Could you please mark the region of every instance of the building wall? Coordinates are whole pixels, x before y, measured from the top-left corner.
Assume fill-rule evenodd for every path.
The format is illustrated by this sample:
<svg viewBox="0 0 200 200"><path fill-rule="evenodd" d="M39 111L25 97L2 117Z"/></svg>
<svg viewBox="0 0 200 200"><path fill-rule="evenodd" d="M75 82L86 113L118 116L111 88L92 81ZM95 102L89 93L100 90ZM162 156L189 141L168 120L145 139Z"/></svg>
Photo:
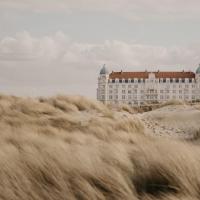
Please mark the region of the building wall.
<svg viewBox="0 0 200 200"><path fill-rule="evenodd" d="M171 80L169 79L157 79L153 73L150 73L148 79L123 79L121 80L117 79L113 80L109 79L109 75L100 75L98 80L97 99L105 103L112 104L119 104L123 103L133 105L140 105L146 102L150 103L157 102L161 103L169 100L174 99L188 101L194 101L200 99L200 75L197 74L195 79L186 78L183 80L179 78L178 83L176 79Z"/></svg>

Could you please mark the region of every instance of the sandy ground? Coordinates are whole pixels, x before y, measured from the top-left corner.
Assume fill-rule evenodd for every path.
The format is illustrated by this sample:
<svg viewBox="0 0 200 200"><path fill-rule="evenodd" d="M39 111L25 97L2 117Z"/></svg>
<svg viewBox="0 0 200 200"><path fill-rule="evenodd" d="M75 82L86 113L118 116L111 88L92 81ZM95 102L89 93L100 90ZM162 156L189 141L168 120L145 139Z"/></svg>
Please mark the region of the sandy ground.
<svg viewBox="0 0 200 200"><path fill-rule="evenodd" d="M189 139L194 137L196 133L200 130L200 112L199 108L185 105L172 105L157 109L156 110L140 114L136 114L143 122L146 128L146 133L154 136L169 137L180 139Z"/></svg>

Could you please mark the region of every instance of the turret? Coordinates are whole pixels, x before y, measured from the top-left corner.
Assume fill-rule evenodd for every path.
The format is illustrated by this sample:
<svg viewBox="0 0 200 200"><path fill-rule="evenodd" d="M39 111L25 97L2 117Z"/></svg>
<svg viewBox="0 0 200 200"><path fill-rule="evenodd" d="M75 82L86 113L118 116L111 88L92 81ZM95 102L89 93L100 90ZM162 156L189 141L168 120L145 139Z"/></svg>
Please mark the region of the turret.
<svg viewBox="0 0 200 200"><path fill-rule="evenodd" d="M199 66L196 71L196 74L200 74L200 63Z"/></svg>
<svg viewBox="0 0 200 200"><path fill-rule="evenodd" d="M197 90L197 99L200 100L200 63L199 66L196 71L196 76Z"/></svg>
<svg viewBox="0 0 200 200"><path fill-rule="evenodd" d="M97 98L98 100L104 102L102 103L106 103L107 99L107 87L109 76L109 71L107 69L105 64L104 64L100 71L100 72L98 80Z"/></svg>
<svg viewBox="0 0 200 200"><path fill-rule="evenodd" d="M200 81L200 63L199 66L196 71L196 80Z"/></svg>
<svg viewBox="0 0 200 200"><path fill-rule="evenodd" d="M105 75L109 74L109 71L107 69L105 64L104 64L100 71L100 75Z"/></svg>

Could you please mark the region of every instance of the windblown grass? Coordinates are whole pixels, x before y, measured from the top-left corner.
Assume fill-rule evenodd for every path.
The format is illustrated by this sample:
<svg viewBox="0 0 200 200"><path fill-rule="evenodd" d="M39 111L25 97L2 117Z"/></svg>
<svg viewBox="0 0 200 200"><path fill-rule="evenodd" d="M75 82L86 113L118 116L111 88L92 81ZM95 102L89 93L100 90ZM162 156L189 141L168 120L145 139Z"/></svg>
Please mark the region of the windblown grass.
<svg viewBox="0 0 200 200"><path fill-rule="evenodd" d="M27 99L1 95L0 101L0 198L8 200L47 200L45 199L58 200L66 199L73 200L77 199L88 200L120 200L124 199L131 200L154 200L158 199L169 200L192 200L200 198L200 180L199 176L200 168L200 148L196 145L175 141L150 138L144 135L144 128L141 121L127 110L120 111L114 111L100 103L95 102L79 96L73 97L58 96L50 98Z"/></svg>
<svg viewBox="0 0 200 200"><path fill-rule="evenodd" d="M170 100L160 105L160 107L162 107L174 105L174 106L177 105L183 105L187 104L183 101L179 100L172 99L174 100Z"/></svg>

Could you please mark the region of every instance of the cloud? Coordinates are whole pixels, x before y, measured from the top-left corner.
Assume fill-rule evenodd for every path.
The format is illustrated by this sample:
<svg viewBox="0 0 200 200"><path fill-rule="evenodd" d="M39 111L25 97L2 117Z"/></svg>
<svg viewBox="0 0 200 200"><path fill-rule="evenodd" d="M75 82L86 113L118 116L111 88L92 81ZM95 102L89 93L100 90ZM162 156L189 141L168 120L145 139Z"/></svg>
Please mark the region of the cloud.
<svg viewBox="0 0 200 200"><path fill-rule="evenodd" d="M73 65L81 65L86 67L91 65L91 63L97 65L103 63L107 63L113 66L116 65L126 65L139 66L150 65L154 66L165 65L187 65L192 67L196 62L200 61L200 52L199 43L192 44L187 46L174 46L168 47L152 45L148 45L114 40L112 41L108 40L102 43L82 43L74 41L62 32L60 31L52 35L45 36L40 38L33 37L30 33L25 31L25 32L18 33L12 37L6 37L0 40L0 61L13 61L17 62L21 60L24 61L50 61L62 63L69 63Z"/></svg>
<svg viewBox="0 0 200 200"><path fill-rule="evenodd" d="M47 36L40 38L35 38L31 36L28 32L24 31L25 32L18 33L13 37L7 37L3 38L0 42L0 59L3 60L13 61L18 60L28 60L53 59L57 59L58 57L67 46L67 42L68 38L62 32L58 32L53 36Z"/></svg>
<svg viewBox="0 0 200 200"><path fill-rule="evenodd" d="M191 44L187 46L172 46L170 47L147 45L114 40L101 43L82 43L75 41L60 31L53 35L49 35L41 37L34 37L28 32L24 32L18 33L14 36L5 37L0 42L0 79L1 91L12 91L16 94L26 94L31 95L33 91L39 95L52 94L65 91L71 94L78 93L89 96L95 97L97 78L101 65L105 63L110 70L154 70L158 69L163 70L181 70L184 68L188 70L195 70L195 66L197 66L200 60L200 43Z"/></svg>

